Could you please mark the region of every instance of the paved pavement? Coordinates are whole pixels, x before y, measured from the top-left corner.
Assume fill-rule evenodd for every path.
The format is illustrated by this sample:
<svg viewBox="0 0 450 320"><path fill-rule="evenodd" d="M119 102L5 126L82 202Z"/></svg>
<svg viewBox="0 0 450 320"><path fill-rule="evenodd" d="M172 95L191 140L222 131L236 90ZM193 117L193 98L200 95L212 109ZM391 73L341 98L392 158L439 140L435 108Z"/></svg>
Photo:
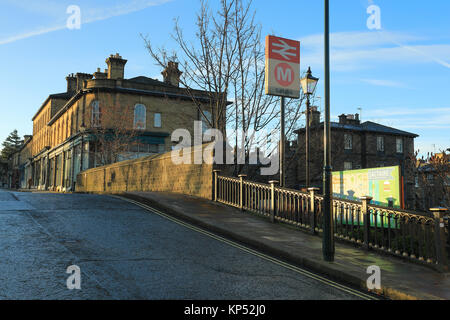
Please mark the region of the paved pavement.
<svg viewBox="0 0 450 320"><path fill-rule="evenodd" d="M12 192L0 190L0 299L357 299L358 297L285 267L173 222L126 201L105 195ZM81 290L69 290L66 286L67 277L66 268L75 264L81 268ZM249 233L261 222L255 219L246 226ZM208 210L209 203L201 212L208 211L208 217L216 213ZM273 232L267 234L268 238L278 235Z"/></svg>
<svg viewBox="0 0 450 320"><path fill-rule="evenodd" d="M378 292L391 299L450 299L450 273L440 273L428 267L405 261L399 258L367 252L359 248L337 242L336 247L335 261L331 263L324 262L322 258L321 243L321 238L285 225L270 223L268 219L242 212L238 210L227 206L202 199L177 194L148 192L130 192L122 195L163 210L180 218L227 237L297 265L325 275L337 281L351 285L362 290L367 290L366 282L368 277L367 268L373 265L379 266L381 270L381 290Z"/></svg>

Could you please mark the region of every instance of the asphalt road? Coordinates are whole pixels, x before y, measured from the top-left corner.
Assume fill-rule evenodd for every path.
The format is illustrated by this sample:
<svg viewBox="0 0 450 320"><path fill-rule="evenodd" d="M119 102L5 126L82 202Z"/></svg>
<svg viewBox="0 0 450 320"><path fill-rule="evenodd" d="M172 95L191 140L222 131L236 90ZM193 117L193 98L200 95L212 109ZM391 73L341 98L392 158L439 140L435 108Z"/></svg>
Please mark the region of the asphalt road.
<svg viewBox="0 0 450 320"><path fill-rule="evenodd" d="M180 225L128 202L108 196L76 194L23 193L0 190L0 299L234 299L274 299L279 300L302 299L358 299L360 298L213 238ZM65 272L69 265L78 265L81 270L81 289L69 290L65 284L69 275Z"/></svg>

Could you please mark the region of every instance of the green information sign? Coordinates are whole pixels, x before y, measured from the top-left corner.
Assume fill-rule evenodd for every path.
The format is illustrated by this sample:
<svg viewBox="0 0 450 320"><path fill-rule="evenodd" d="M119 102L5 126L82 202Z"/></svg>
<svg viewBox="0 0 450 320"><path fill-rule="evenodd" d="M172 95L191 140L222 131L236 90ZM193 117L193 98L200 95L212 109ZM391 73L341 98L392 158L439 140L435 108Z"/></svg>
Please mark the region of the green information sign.
<svg viewBox="0 0 450 320"><path fill-rule="evenodd" d="M358 201L361 196L370 196L373 198L372 203L377 205L386 206L397 208L401 208L401 178L399 165L391 167L387 167L353 170L332 172L333 196L339 198Z"/></svg>

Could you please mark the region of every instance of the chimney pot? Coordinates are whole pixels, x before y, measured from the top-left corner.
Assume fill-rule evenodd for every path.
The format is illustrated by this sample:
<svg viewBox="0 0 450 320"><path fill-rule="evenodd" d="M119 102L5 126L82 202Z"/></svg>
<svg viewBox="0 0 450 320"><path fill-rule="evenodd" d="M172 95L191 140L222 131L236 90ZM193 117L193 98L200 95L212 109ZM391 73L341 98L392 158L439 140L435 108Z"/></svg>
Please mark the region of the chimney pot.
<svg viewBox="0 0 450 320"><path fill-rule="evenodd" d="M173 61L169 61L167 66L163 71L162 73L163 77L165 83L170 84L174 86L179 87L180 77L182 73L178 68L178 63Z"/></svg>

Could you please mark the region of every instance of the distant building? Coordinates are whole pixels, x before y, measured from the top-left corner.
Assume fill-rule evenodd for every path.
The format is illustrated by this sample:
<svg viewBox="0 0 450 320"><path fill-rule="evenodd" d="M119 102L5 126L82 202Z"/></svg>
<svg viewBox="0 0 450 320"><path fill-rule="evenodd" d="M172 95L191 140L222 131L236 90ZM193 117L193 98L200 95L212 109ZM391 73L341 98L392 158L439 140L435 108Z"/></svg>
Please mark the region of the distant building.
<svg viewBox="0 0 450 320"><path fill-rule="evenodd" d="M403 178L403 193L406 207L413 208L415 196L414 187L414 169L409 160L414 153L414 140L418 135L368 121L361 123L358 114L347 115L343 114L339 116L339 122L331 122L331 147L332 171L339 171L400 165ZM320 122L320 113L314 106L311 110L310 121L310 176L312 186L322 187L323 159L323 137L324 133L323 122ZM297 135L297 151L296 174L298 186L304 186L306 182L305 165L305 128L294 131Z"/></svg>
<svg viewBox="0 0 450 320"><path fill-rule="evenodd" d="M6 160L0 158L0 188L4 188L8 187L8 166L9 162Z"/></svg>
<svg viewBox="0 0 450 320"><path fill-rule="evenodd" d="M11 188L25 188L29 187L28 183L32 176L32 143L33 137L30 135L25 135L23 142L18 151L12 154L9 162L10 166L9 171L9 177L8 186Z"/></svg>
<svg viewBox="0 0 450 320"><path fill-rule="evenodd" d="M62 191L74 190L77 174L81 171L104 164L99 159L100 142L98 132L99 128L107 127L103 137L107 136L114 137L115 132L126 129L129 134L133 134L136 144L130 143L128 149L120 154L121 160L170 151L174 144L170 140L171 131L180 128L187 129L192 134L195 120L204 121L204 117L211 117L208 107L212 97L206 91L188 90L179 86L179 79L181 72L178 68L178 63L170 62L162 73L165 80L160 81L142 76L124 80L124 69L127 61L117 54L106 58L107 69L103 72L98 69L94 74L78 73L67 76L67 92L50 94L33 117L33 135L31 153L32 185L39 189ZM105 118L108 114L120 120L112 125L108 124ZM195 103L191 97L195 96Z"/></svg>
<svg viewBox="0 0 450 320"><path fill-rule="evenodd" d="M431 208L436 207L445 207L450 208L450 155L445 152L434 154L426 160L419 160L417 163L417 167L415 179L416 205L418 210L426 211Z"/></svg>

